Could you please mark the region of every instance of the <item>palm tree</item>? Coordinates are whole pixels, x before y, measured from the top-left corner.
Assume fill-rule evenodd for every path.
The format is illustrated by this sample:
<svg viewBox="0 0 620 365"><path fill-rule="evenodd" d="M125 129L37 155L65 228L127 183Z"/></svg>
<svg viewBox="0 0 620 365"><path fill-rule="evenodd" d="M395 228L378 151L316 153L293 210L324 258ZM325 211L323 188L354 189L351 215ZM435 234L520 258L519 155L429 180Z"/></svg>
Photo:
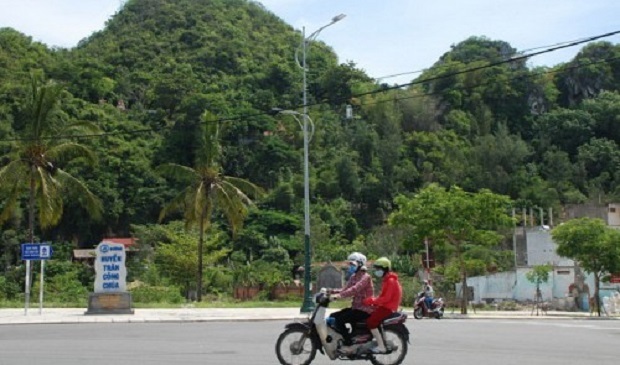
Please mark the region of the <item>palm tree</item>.
<svg viewBox="0 0 620 365"><path fill-rule="evenodd" d="M88 148L78 143L66 141L63 137L72 133L97 130L93 125L84 122L70 123L61 117L59 110L59 104L64 87L51 81L41 86L33 75L31 81L31 92L25 106L24 113L25 117L23 127L16 131L20 137L11 150L2 160L9 162L0 168L0 187L6 190L4 209L0 213L0 222L8 219L19 205L20 199L26 191L28 195L28 238L30 243L34 242L35 215L37 211L40 228L45 229L55 226L62 218L63 210L63 200L74 198L83 205L94 220L101 217L102 205L99 199L78 179L62 169L59 165L80 158L91 164L95 163L94 155Z"/></svg>
<svg viewBox="0 0 620 365"><path fill-rule="evenodd" d="M194 168L172 163L160 165L156 170L163 175L187 183L187 187L163 208L160 214L160 221L173 211L183 210L185 223L189 226L197 223L199 227L197 286L197 300L201 301L202 293L204 232L210 227L212 214L216 209L222 212L227 219L234 234L241 227L248 212L248 208L252 203L250 196L255 197L263 193L260 188L247 180L223 175L221 170L220 157L219 129L215 116L208 112L202 114L204 125L204 137L202 145L197 154Z"/></svg>

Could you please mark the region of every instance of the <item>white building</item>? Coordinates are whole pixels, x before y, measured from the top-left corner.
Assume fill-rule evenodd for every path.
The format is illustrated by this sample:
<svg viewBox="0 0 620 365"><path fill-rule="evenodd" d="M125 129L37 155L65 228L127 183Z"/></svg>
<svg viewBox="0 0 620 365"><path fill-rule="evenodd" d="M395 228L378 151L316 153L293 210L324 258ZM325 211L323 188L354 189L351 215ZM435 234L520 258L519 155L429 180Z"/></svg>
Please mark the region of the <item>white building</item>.
<svg viewBox="0 0 620 365"><path fill-rule="evenodd" d="M515 252L516 271L498 273L485 276L467 278L467 285L473 289L473 301L479 303L505 300L530 301L535 300L536 285L527 280L526 275L534 265L552 264L553 270L550 274L549 281L540 285L542 300L552 302L566 309L573 309L577 306L583 309L587 308L589 296L594 295L594 279L592 275L583 273L573 260L562 257L557 254L557 246L551 236L550 227L543 225L535 227L519 227L515 232L514 246ZM568 219L584 217L594 217L603 219L611 227L620 228L620 204L610 204L606 206L584 205L568 206L563 218ZM613 290L620 291L620 283L610 284L601 283L602 295L613 296ZM456 284L457 293L461 293L461 284ZM552 223L552 218L547 220ZM527 223L526 219L522 220Z"/></svg>

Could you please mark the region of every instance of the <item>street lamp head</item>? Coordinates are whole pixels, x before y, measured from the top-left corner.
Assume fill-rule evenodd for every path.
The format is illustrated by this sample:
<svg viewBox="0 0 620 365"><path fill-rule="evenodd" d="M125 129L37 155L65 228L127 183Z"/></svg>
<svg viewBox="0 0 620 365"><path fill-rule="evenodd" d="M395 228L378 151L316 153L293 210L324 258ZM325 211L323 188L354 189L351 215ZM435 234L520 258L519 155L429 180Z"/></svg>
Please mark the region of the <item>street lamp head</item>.
<svg viewBox="0 0 620 365"><path fill-rule="evenodd" d="M332 18L332 23L334 23L339 21L346 17L346 15L344 14L340 14Z"/></svg>
<svg viewBox="0 0 620 365"><path fill-rule="evenodd" d="M281 114L286 115L301 115L303 114L293 110L286 110L279 108L272 108L270 114L275 115Z"/></svg>
<svg viewBox="0 0 620 365"><path fill-rule="evenodd" d="M283 109L275 107L273 108L270 109L272 110L268 111L268 115L269 114L273 116L277 116L276 115L280 114L280 113Z"/></svg>

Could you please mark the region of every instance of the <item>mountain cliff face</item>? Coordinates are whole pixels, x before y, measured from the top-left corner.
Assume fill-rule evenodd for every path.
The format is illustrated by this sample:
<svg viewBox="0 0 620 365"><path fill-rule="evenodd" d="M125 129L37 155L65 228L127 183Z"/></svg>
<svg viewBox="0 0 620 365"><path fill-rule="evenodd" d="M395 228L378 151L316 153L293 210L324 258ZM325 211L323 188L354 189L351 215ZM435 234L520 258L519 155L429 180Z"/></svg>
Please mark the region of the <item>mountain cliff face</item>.
<svg viewBox="0 0 620 365"><path fill-rule="evenodd" d="M560 101L563 105L570 106L575 106L584 100L595 97L603 90L618 90L620 86L620 46L605 42L600 42L587 45L582 49L576 57L567 64L566 71L562 72L559 78L558 87L561 91Z"/></svg>

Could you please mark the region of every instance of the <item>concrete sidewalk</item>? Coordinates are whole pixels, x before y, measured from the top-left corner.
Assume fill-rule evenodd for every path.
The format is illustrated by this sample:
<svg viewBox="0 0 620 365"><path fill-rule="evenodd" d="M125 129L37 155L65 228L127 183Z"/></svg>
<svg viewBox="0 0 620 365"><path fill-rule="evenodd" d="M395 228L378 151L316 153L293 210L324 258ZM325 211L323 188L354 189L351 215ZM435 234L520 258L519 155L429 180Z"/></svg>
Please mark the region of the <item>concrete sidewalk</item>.
<svg viewBox="0 0 620 365"><path fill-rule="evenodd" d="M261 321L284 320L303 320L307 318L307 314L301 314L299 308L194 308L188 307L173 309L134 309L134 314L110 315L85 315L86 308L43 308L40 314L38 308L29 308L26 316L24 308L0 309L0 325L15 324L49 324L104 323L142 323L165 322L195 322L218 321ZM448 311L445 315L444 319L535 319L542 320L565 319L601 319L620 320L620 316L607 316L599 317L582 312L564 312L550 311L545 315L539 312L538 316L530 311L479 311L475 313L471 310L466 316ZM404 311L409 315L410 320L414 320L410 309Z"/></svg>

